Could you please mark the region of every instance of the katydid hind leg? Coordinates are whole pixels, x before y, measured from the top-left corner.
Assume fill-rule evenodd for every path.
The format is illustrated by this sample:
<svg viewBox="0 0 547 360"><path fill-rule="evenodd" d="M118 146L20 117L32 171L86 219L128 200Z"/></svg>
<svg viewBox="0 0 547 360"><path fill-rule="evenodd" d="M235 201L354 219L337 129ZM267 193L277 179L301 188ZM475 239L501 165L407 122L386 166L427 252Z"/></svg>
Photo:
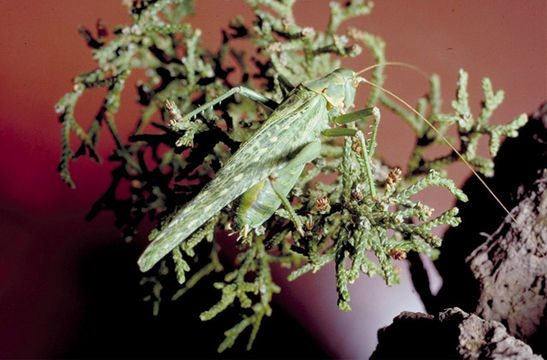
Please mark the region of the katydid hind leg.
<svg viewBox="0 0 547 360"><path fill-rule="evenodd" d="M320 155L321 145L320 141L314 141L303 148L287 165L283 170L285 170L287 179L281 179L284 181L279 181L279 176L276 181L270 183L275 194L288 212L291 219L300 235L304 235L302 228L302 224L299 217L286 197L295 184L303 170L305 165Z"/></svg>

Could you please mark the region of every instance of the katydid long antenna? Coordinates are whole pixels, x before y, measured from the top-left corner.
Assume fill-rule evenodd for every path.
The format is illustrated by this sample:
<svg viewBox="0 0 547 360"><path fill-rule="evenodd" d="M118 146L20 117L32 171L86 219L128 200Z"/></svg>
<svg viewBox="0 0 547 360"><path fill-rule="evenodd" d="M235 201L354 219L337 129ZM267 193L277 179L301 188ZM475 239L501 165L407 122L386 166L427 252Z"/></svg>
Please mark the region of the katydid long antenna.
<svg viewBox="0 0 547 360"><path fill-rule="evenodd" d="M471 171L473 174L496 201L509 216L514 223L518 225L518 221L491 189L473 167L455 147L434 125L402 98L385 88L362 77L358 77L358 82L363 82L373 87L378 89L392 97L398 101L415 114L427 124L451 149ZM358 75L375 68L387 65L392 65L406 67L416 71L429 80L429 77L426 73L416 66L401 62L384 62L382 63L374 64L356 73Z"/></svg>
<svg viewBox="0 0 547 360"><path fill-rule="evenodd" d="M429 80L429 75L424 71L418 67L414 65L402 62L392 61L387 61L389 62L384 62L372 65L365 68L357 72L356 71L356 75L359 75L363 73L379 67L386 66L397 66L409 68L415 71L421 75L428 80Z"/></svg>

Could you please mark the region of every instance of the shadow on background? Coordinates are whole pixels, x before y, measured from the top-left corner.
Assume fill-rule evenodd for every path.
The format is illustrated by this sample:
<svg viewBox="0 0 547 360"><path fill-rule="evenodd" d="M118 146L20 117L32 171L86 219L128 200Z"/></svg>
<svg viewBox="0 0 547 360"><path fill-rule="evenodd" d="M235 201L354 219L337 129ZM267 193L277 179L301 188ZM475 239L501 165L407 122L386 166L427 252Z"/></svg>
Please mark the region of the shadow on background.
<svg viewBox="0 0 547 360"><path fill-rule="evenodd" d="M224 338L223 332L236 324L240 320L235 309L228 309L211 321L201 322L198 315L220 299L220 292L212 287L212 282L221 280L223 274L214 274L203 280L193 289L174 302L169 299L174 292L173 284L164 284L163 299L158 317L152 316L152 303L142 301L149 288L138 285L142 276L136 265L136 260L140 254L140 247L134 244L118 244L89 251L79 270L78 280L81 287L81 305L82 321L67 352L59 355L70 358L245 358L330 358L302 327L274 303L272 317L264 319L251 352L245 350L251 329L244 330L232 348L219 355L215 350Z"/></svg>

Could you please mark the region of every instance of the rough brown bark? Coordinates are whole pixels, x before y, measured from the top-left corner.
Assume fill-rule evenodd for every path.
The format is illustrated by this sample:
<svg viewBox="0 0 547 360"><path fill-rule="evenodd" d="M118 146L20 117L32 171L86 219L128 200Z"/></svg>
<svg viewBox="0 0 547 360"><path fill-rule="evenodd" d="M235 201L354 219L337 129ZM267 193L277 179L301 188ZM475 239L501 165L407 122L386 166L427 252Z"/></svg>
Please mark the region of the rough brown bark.
<svg viewBox="0 0 547 360"><path fill-rule="evenodd" d="M475 313L483 318L499 321L506 325L510 333L527 342L539 329L547 327L545 312L547 301L546 291L547 265L547 194L544 190L547 186L547 170L543 177L536 182L536 188L525 195L523 199L513 211L519 224L506 220L497 231L488 237L484 244L477 248L467 259L473 273L480 284L481 293Z"/></svg>
<svg viewBox="0 0 547 360"><path fill-rule="evenodd" d="M433 358L440 359L452 358L475 359L501 359L538 360L542 357L533 354L532 349L526 344L508 334L505 328L501 323L491 320L484 320L476 315L467 313L458 308L450 308L440 313L436 316L419 313L404 312L395 318L393 323L387 327L380 329L378 333L379 344L370 359L392 359L396 358L407 359L413 358L420 359Z"/></svg>

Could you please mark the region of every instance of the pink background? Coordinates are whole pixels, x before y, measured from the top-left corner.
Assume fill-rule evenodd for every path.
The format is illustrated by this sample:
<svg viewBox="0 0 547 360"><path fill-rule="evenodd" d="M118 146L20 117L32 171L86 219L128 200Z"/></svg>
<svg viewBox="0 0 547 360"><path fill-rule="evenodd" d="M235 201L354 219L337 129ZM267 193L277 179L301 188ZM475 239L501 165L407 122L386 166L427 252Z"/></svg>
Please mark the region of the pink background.
<svg viewBox="0 0 547 360"><path fill-rule="evenodd" d="M52 106L71 86L71 77L94 68L89 51L76 29L81 23L92 29L98 17L102 18L108 27L128 21L127 10L114 0L58 0L52 1L20 0L0 2L0 161L2 168L0 179L0 226L3 234L0 250L0 357L50 357L62 353L71 340L84 312L75 272L79 262L91 248L119 239L110 214L104 214L89 224L82 219L109 182L109 166L99 166L87 159L82 159L71 166L77 187L75 191L68 190L55 172L60 152L60 127ZM547 2L540 0L520 1L470 0L432 1L383 0L376 3L372 15L352 21L351 25L383 37L387 44L387 59L404 61L441 75L446 110L454 93L458 69L463 68L470 73L470 96L475 115L479 109L481 77L490 76L495 89L505 89L507 99L494 116L495 123L506 122L523 112L532 113L546 97ZM406 275L399 286L387 289L380 279L361 279L351 287L353 313L343 313L337 310L333 268L329 266L319 273L289 284L279 278L284 290L277 300L314 334L327 351L337 357L365 357L375 346L377 329L403 310L423 310ZM220 31L236 13L249 17L250 12L241 0L198 0L192 23L203 30L204 44L214 50L220 41ZM384 112L381 128L379 150L392 165L403 165L414 138L405 124ZM412 103L428 89L423 78L408 70L393 68L387 71L389 78L386 86ZM302 25L325 26L327 21L328 1L302 0L297 6L296 18ZM137 115L133 89L128 90L117 119L124 135L132 128ZM85 97L76 114L83 122L90 121L97 108L101 92ZM450 205L451 198L443 193L428 200L433 207L443 209ZM344 64L356 70L370 65L370 58L363 56ZM460 182L469 174L461 165L451 168L451 176ZM112 142L106 135L100 148L103 159L110 153Z"/></svg>

